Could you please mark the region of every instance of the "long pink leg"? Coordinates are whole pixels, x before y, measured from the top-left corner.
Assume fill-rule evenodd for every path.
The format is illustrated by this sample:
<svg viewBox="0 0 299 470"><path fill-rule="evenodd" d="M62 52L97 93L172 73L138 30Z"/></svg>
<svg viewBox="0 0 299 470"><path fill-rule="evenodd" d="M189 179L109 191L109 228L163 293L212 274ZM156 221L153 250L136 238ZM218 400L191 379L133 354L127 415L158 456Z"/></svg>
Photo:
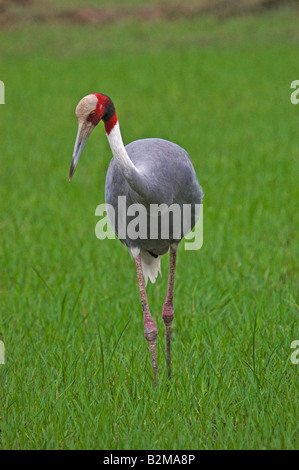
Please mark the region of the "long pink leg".
<svg viewBox="0 0 299 470"><path fill-rule="evenodd" d="M144 335L149 344L150 349L151 353L151 358L153 370L155 387L157 386L157 367L156 344L156 339L158 331L149 309L144 281L140 254L135 258L134 258L141 300L142 307L143 311L144 325Z"/></svg>
<svg viewBox="0 0 299 470"><path fill-rule="evenodd" d="M177 250L171 247L170 250L169 273L168 280L167 292L165 301L163 307L162 317L164 321L165 327L166 349L166 361L168 373L168 377L171 378L171 324L174 317L173 300L174 284L175 278L176 258Z"/></svg>

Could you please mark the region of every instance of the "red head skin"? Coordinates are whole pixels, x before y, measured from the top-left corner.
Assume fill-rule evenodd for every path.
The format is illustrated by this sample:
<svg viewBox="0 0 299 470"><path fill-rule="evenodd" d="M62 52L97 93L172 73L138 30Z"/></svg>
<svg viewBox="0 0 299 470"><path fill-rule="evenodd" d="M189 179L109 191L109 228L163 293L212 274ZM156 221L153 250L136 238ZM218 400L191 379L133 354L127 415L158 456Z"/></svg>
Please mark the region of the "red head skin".
<svg viewBox="0 0 299 470"><path fill-rule="evenodd" d="M94 93L98 101L95 109L92 111L87 119L89 121L95 126L102 120L103 120L105 127L106 133L109 135L111 131L114 127L118 121L114 105L112 101L108 96L98 93Z"/></svg>

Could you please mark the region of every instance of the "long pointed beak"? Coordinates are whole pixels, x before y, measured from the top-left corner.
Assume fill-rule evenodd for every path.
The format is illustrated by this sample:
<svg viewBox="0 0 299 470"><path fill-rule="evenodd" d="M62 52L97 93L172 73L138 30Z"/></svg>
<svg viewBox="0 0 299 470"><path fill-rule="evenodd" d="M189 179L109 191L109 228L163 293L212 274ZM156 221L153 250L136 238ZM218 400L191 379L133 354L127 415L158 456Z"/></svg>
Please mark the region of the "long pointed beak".
<svg viewBox="0 0 299 470"><path fill-rule="evenodd" d="M79 124L79 125L76 139L70 169L69 176L69 180L70 182L74 173L80 157L88 138L92 131L94 127L92 124L80 123Z"/></svg>

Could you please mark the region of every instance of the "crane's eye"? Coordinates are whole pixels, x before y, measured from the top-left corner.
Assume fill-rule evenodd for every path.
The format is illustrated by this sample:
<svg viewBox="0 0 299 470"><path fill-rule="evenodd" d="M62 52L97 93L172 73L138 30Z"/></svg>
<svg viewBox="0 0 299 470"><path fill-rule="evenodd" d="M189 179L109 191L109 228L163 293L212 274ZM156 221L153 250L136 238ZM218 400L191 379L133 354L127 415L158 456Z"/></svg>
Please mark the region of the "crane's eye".
<svg viewBox="0 0 299 470"><path fill-rule="evenodd" d="M95 115L96 111L95 110L93 111L89 114L89 117L91 117Z"/></svg>

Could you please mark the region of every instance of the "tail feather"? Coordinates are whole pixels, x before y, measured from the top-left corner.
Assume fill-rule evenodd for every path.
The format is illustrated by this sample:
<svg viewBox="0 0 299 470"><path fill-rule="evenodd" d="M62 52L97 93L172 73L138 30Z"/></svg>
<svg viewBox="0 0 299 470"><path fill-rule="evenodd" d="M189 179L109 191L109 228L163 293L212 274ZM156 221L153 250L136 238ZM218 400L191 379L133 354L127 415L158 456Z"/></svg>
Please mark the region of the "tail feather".
<svg viewBox="0 0 299 470"><path fill-rule="evenodd" d="M141 251L141 260L143 273L146 285L149 278L152 283L155 283L156 279L156 277L157 279L159 272L161 276L161 271L160 256L156 257L156 258L152 256L148 253L143 251Z"/></svg>

